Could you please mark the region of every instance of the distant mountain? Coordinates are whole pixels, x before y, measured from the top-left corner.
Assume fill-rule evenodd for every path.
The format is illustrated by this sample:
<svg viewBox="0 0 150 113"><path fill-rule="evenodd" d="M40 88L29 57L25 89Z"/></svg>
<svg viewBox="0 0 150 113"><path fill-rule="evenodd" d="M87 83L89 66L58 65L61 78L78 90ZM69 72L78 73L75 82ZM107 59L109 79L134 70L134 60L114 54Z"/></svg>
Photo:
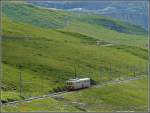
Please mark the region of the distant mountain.
<svg viewBox="0 0 150 113"><path fill-rule="evenodd" d="M91 1L75 1L77 2L69 1L62 2L50 1L44 2L30 1L30 3L40 6L48 8L53 8L65 10L70 11L76 11L94 13L109 16L122 20L126 22L130 22L134 24L139 25L146 29L148 29L148 2L146 1L131 1L133 2L125 1L126 2L122 1Z"/></svg>

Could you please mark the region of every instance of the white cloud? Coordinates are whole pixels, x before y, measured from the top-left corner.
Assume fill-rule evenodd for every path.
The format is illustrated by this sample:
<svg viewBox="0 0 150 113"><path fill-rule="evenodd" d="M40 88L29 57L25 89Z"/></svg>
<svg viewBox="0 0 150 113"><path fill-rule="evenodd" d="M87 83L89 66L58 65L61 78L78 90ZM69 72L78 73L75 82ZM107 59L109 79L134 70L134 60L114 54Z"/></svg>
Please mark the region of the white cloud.
<svg viewBox="0 0 150 113"><path fill-rule="evenodd" d="M72 9L68 9L68 11L81 11L86 9L80 8L74 8Z"/></svg>

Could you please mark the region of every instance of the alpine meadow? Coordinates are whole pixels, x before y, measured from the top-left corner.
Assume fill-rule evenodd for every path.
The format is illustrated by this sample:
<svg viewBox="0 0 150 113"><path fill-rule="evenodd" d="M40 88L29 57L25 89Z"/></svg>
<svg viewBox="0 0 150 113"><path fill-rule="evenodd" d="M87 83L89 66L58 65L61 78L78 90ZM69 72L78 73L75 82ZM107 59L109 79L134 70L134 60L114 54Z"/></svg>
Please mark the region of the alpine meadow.
<svg viewBox="0 0 150 113"><path fill-rule="evenodd" d="M78 112L85 112L126 111L141 111L148 112L148 31L140 26L114 18L90 12L84 12L68 11L50 8L39 7L26 1L19 2L15 1L3 1L2 5L2 71L3 69L1 92L2 111L7 112L12 112L16 111L21 112L31 112L29 111L39 112L43 111L48 112L54 111L59 112L69 112L73 111ZM68 91L66 87L66 81L70 79L77 78L90 78L91 82L91 87L73 91ZM57 93L60 92L66 92L54 96L50 96L40 99L33 99L28 102L24 101L20 103L10 104L8 103L11 102L25 100L29 98Z"/></svg>

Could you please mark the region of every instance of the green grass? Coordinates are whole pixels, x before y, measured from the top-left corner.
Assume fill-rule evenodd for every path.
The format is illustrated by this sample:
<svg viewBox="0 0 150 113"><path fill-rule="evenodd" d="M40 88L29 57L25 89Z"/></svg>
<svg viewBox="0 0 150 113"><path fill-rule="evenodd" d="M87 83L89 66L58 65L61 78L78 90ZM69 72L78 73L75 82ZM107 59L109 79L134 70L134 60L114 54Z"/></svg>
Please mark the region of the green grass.
<svg viewBox="0 0 150 113"><path fill-rule="evenodd" d="M14 23L10 21L6 18L4 22L4 37L2 41L3 51L3 63L10 67L10 65L13 69L17 68L18 70L13 74L17 76L19 75L19 66L22 65L23 75L26 70L29 70L28 75L32 77L36 72L37 76L43 76L48 79L49 83L48 87L53 87L52 83L53 84L58 85L63 85L67 79L74 77L74 64L80 65L77 68L78 74L81 75L87 76L87 73L94 72L92 76L89 76L99 82L114 79L120 77L125 77L132 76L127 67L135 66L140 69L137 71L140 73L144 72L147 60L147 50L141 50L142 58L136 55L124 50L118 49L111 47L100 47L95 45L87 44L82 43L82 39L77 35L73 36L67 35L58 31L53 30L49 29L44 29L36 27L26 24L22 24ZM11 78L11 71L4 66L5 71L10 73L5 75L6 79L9 75ZM110 77L109 70L109 65L112 64L112 70L115 71L110 73L112 74ZM104 65L102 75L99 73L101 65ZM4 83L9 83L8 80ZM127 46L121 46L123 48ZM24 78L26 81L26 76ZM23 29L20 31L19 29ZM13 81L13 79L9 81ZM15 55L14 53L15 50Z"/></svg>
<svg viewBox="0 0 150 113"><path fill-rule="evenodd" d="M123 33L132 34L139 34L143 35L147 33L147 31L140 27L132 24L130 23L123 22L110 17L97 15L92 13L84 13L78 12L76 13L72 13L76 15L76 19L82 22L94 25L103 26L105 28L119 32Z"/></svg>
<svg viewBox="0 0 150 113"><path fill-rule="evenodd" d="M105 28L120 32L131 34L143 34L147 33L144 29L140 27L129 23L125 23L118 20L113 19L109 17L97 15L96 14L80 13L82 14L76 13L67 13L63 11L57 11L49 9L50 10L39 8L30 4L24 4L24 2L21 4L13 3L4 2L3 5L3 10L4 14L11 18L13 20L17 21L31 24L37 26L48 28L62 28L68 26L69 23L72 23L72 21L76 21L93 25L97 25L105 27Z"/></svg>
<svg viewBox="0 0 150 113"><path fill-rule="evenodd" d="M106 29L101 26L97 26L89 24L84 23L80 25L78 32L70 32L66 26L67 31L63 30L48 29L40 27L35 26L34 24L30 25L22 19L18 20L14 20L9 16L8 12L4 11L3 22L3 37L2 41L3 51L3 56L4 70L9 73L4 74L4 82L7 84L11 82L18 90L18 83L13 83L14 79L18 80L19 70L20 72L19 66L22 65L22 71L25 80L32 81L35 76L38 78L37 81L41 79L41 76L44 76L46 87L47 92L53 88L59 86L63 86L66 80L70 78L74 77L74 64L78 65L77 70L79 76L88 76L99 82L118 78L119 77L125 77L132 76L132 72L128 71L128 67L136 66L138 69L138 73L141 73L145 71L147 59L148 54L147 49L141 49L139 42L144 44L145 37L137 36L131 39L133 40L129 41L133 35L128 35L130 37L126 37L127 35L111 30ZM22 4L6 4L5 8L9 10L15 7L17 11L15 12L17 17L22 11L22 7L28 8L32 12L31 8L37 11L42 11L44 13L53 15L51 12L26 5ZM102 47L96 46L96 40L101 40L106 43L113 43L107 40L108 36L110 40L111 39L117 42L121 48L121 50L115 47ZM131 41L133 46L135 42L137 47L129 47L124 45L124 44L128 45ZM112 69L111 76L109 70L109 65L112 64ZM34 88L29 85L24 89L28 89L27 91ZM39 85L40 84L35 82L34 86L38 87L34 89L38 89ZM104 32L98 32L97 29L100 28ZM115 38L111 37L113 33L117 36ZM108 35L106 38L102 38L104 34ZM93 72L93 75L86 75L90 72ZM15 77L12 79L6 79L12 77L12 73ZM99 68L103 65L103 69ZM80 31L80 28L85 28ZM89 29L94 29L88 32ZM85 33L83 30L86 30L86 35ZM81 25L87 25L85 27ZM98 37L99 34L102 37ZM68 26L73 26L72 24ZM79 31L83 33L78 33ZM139 40L136 38L139 37ZM40 13L39 16L44 17L40 15ZM90 36L94 34L94 36ZM15 17L14 15L11 16ZM126 41L123 40L126 39Z"/></svg>
<svg viewBox="0 0 150 113"><path fill-rule="evenodd" d="M117 45L113 46L114 48L128 52L134 55L144 59L148 59L147 52L148 54L148 50L144 48L140 48L132 46L124 46Z"/></svg>
<svg viewBox="0 0 150 113"><path fill-rule="evenodd" d="M90 112L95 111L99 112L110 111L145 111L145 113L148 109L148 85L147 76L143 78L138 80L130 81L126 82L128 83L121 83L105 85L105 86L97 88L92 88L78 91L66 94L61 95L61 97L65 97L63 99L59 99L59 100L53 98L49 98L40 100L34 100L31 102L26 103L22 103L18 105L10 106L3 107L3 111L29 111L55 111L59 112L66 111L64 112L75 111L85 111Z"/></svg>
<svg viewBox="0 0 150 113"><path fill-rule="evenodd" d="M114 44L134 46L147 47L147 37L146 35L142 35L128 34L123 33L108 29L105 28L105 27L97 25L93 25L85 23L77 22L75 21L71 23L66 27L62 29L69 32L74 32L84 34L82 35L87 35L91 37L94 37L99 40L104 40L106 41Z"/></svg>
<svg viewBox="0 0 150 113"><path fill-rule="evenodd" d="M147 47L147 32L143 29L141 27L119 21L111 18L105 17L98 15L82 13L80 15L75 13L69 13L63 11L59 11L48 9L50 10L39 8L35 6L28 4L6 3L4 1L3 8L3 14L8 17L15 22L25 23L44 28L58 29L72 32L79 33L83 34L87 36L96 38L98 40L104 40L108 42L108 41L115 44L122 44L134 46L132 45ZM110 28L111 25L115 26L113 27L115 28ZM122 29L122 31L118 31L118 29ZM129 40L133 39L132 40L132 41Z"/></svg>
<svg viewBox="0 0 150 113"><path fill-rule="evenodd" d="M72 94L66 94L65 97L67 99L70 101L72 101L84 103L88 106L86 107L87 111L109 111L147 111L148 109L148 82L146 77L144 78L139 80L131 81L127 83L114 84L110 84L103 87L87 89L83 91L79 91Z"/></svg>
<svg viewBox="0 0 150 113"><path fill-rule="evenodd" d="M28 4L21 3L19 4L15 3L3 2L3 13L9 17L13 20L20 22L23 22L35 25L36 26L50 28L57 28L65 26L65 21L64 23L65 18L63 17L68 16L64 13L60 12L56 13L55 11L40 9L32 5Z"/></svg>
<svg viewBox="0 0 150 113"><path fill-rule="evenodd" d="M148 45L147 40L148 42L147 34L140 27L131 25L115 20L110 19L95 15L89 17L89 21L87 18L88 14L81 14L80 18L74 13L68 13L61 11L57 11L42 9L36 7L28 4L22 3L17 3L5 3L3 6L3 29L2 48L3 52L2 56L3 70L3 78L2 82L4 85L3 90L4 94L10 93L15 93L18 98L19 90L19 74L21 70L23 81L23 96L27 98L27 97L46 94L52 92L55 88L64 86L67 79L74 77L74 65L76 65L78 77L89 77L93 79L98 83L121 78L125 78L135 76L143 74L147 74L148 49L145 47ZM105 24L109 21L118 26L123 26L127 32L119 32L115 29L109 29ZM105 47L97 46L95 42L100 40L102 45L111 43L113 45L109 47ZM94 23L96 19L106 19L106 22ZM70 109L66 107L63 110L63 106L62 108L55 109L63 111L66 109L71 110L71 109L78 110L78 108L74 107ZM137 68L136 69L136 75L134 75L133 71L133 67ZM68 22L65 21L66 17L69 19ZM55 104L56 100L51 100ZM87 19L84 23L83 19ZM50 109L48 108L40 108L43 109ZM127 30L131 31L130 34ZM49 105L49 100L47 100L47 101ZM110 63L111 65L111 71L110 68Z"/></svg>
<svg viewBox="0 0 150 113"><path fill-rule="evenodd" d="M32 102L26 103L22 103L16 106L17 105L11 106L7 106L3 108L2 109L3 112L9 112L7 111L16 112L39 112L43 111L48 112L55 112L53 111L58 112L58 111L62 112L69 111L67 112L71 111L69 112L74 111L79 111L76 107L66 104L65 106L64 102L60 102L52 98L47 98L49 99L39 100L33 100Z"/></svg>
<svg viewBox="0 0 150 113"><path fill-rule="evenodd" d="M22 76L22 80L23 84L22 88L23 90L22 94L23 94L22 96L26 98L31 97L29 96L34 96L41 95L51 92L53 87L54 87L54 88L58 86L52 81L50 77L49 78L45 77L43 77L43 81L42 82L41 75L39 73L33 72L29 70L26 69L21 72ZM5 65L4 63L3 68L3 75L6 75L4 76L3 77L3 84L5 84L3 88L3 91L7 93L8 92L10 91L13 92L19 93L20 89L20 81L19 83L20 77L19 79L20 70L8 65ZM50 87L51 85L52 87ZM42 84L44 85L41 85ZM2 94L3 96L3 93Z"/></svg>
<svg viewBox="0 0 150 113"><path fill-rule="evenodd" d="M7 92L2 91L1 94L1 101L5 103L6 102L15 101L23 99L23 98L20 97L18 93L9 91Z"/></svg>

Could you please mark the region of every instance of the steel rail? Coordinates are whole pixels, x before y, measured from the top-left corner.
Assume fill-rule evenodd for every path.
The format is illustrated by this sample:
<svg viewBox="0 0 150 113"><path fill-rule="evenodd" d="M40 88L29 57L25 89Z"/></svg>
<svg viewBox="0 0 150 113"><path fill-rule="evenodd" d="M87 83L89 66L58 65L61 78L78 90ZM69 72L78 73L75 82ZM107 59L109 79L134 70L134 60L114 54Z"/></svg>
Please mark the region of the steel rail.
<svg viewBox="0 0 150 113"><path fill-rule="evenodd" d="M47 97L52 97L56 96L60 94L63 94L68 93L73 91L63 91L61 92L53 93L45 95L32 97L22 100L15 101L3 103L1 101L1 105L3 106L15 104L23 102L29 102L33 100L40 99L49 98ZM90 87L92 88L96 88L104 86L108 84L113 84L126 82L134 80L140 79L145 76L147 75L140 75L142 76L132 77L127 78L129 79L119 80L113 80L105 82L102 84L94 85ZM78 89L77 91L79 91Z"/></svg>

